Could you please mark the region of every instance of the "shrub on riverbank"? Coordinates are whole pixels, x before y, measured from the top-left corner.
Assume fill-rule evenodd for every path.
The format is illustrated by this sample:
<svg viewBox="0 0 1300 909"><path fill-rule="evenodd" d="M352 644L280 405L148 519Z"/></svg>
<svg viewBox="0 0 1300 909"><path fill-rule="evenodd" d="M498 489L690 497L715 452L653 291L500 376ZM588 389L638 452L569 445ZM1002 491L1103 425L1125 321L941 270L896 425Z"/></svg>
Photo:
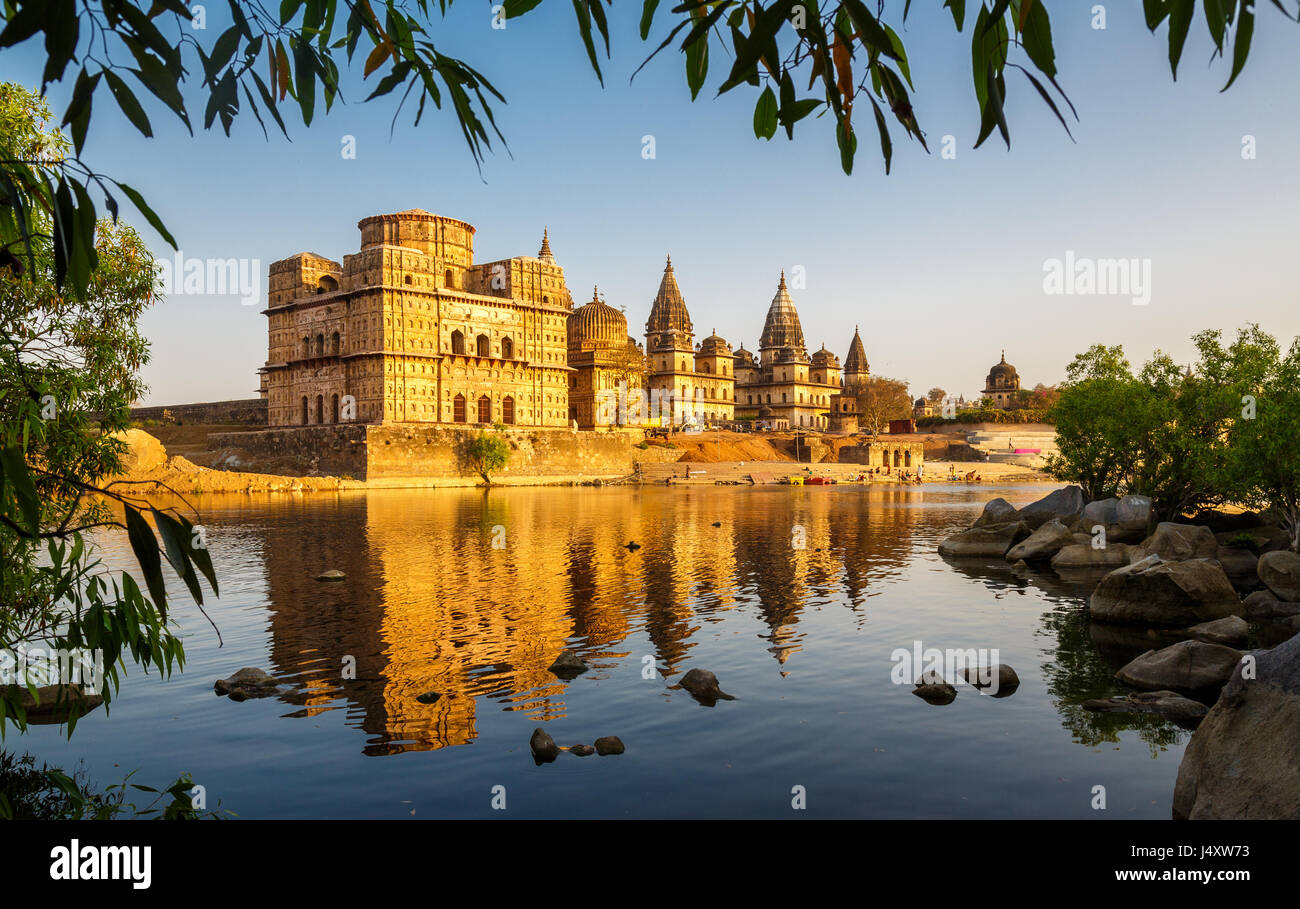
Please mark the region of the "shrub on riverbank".
<svg viewBox="0 0 1300 909"><path fill-rule="evenodd" d="M1054 423L1053 410L1026 409L1004 410L996 408L982 408L957 411L953 418L946 418L941 415L936 415L917 418L915 422L917 427L941 427L945 425L975 423L1016 424Z"/></svg>

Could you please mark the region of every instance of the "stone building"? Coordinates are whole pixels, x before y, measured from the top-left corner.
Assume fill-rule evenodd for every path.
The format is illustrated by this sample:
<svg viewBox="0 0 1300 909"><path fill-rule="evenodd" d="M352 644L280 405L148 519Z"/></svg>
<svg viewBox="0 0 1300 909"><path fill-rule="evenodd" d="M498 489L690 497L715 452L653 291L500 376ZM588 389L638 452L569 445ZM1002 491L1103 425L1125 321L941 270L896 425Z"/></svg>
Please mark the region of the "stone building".
<svg viewBox="0 0 1300 909"><path fill-rule="evenodd" d="M568 363L571 369L569 391L569 419L584 430L604 426L640 422L644 415L638 406L644 372L645 354L638 343L628 335L626 315L600 300L598 289L594 289L592 300L575 310L567 319Z"/></svg>
<svg viewBox="0 0 1300 909"><path fill-rule="evenodd" d="M991 368L986 379L984 394L996 408L1012 409L1018 406L1019 393L1021 386L1021 381L1015 368L1005 360L1005 351L1003 351L1000 362Z"/></svg>
<svg viewBox="0 0 1300 909"><path fill-rule="evenodd" d="M831 397L841 392L841 367L837 357L823 347L809 358L797 311L791 298L782 272L778 289L769 307L760 341L758 359L742 347L735 353L736 408L737 418L765 423L772 428L828 429L831 410Z"/></svg>
<svg viewBox="0 0 1300 909"><path fill-rule="evenodd" d="M869 376L869 367L859 329L855 325L855 333L848 353L844 362L840 392L831 396L831 404L828 429L833 432L856 433L859 429L858 406L858 396L865 386Z"/></svg>
<svg viewBox="0 0 1300 909"><path fill-rule="evenodd" d="M269 350L261 381L271 427L345 422L492 423L562 427L568 425L567 320L573 307L562 269L554 260L545 231L539 254L475 264L473 254L474 227L465 222L416 209L360 220L361 248L338 263L306 251L270 265L268 309Z"/></svg>
<svg viewBox="0 0 1300 909"><path fill-rule="evenodd" d="M736 381L733 368L736 361L726 341L714 333L698 345L693 344L694 335L691 320L668 257L667 264L646 325L647 385L651 395L651 410L658 398L664 424L680 425L689 422L712 424L730 421L734 418Z"/></svg>

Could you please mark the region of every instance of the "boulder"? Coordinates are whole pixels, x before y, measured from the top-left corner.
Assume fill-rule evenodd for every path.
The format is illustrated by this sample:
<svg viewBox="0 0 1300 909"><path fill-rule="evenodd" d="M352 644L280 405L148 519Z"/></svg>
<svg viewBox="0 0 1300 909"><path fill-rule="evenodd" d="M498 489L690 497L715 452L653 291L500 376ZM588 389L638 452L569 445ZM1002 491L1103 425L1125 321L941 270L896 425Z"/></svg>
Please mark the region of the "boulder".
<svg viewBox="0 0 1300 909"><path fill-rule="evenodd" d="M1213 558L1218 550L1218 542L1209 528L1203 526L1161 522L1154 533L1132 549L1131 561L1137 561L1153 554L1157 555L1164 561Z"/></svg>
<svg viewBox="0 0 1300 909"><path fill-rule="evenodd" d="M625 750L624 744L618 736L605 736L596 739L594 743L596 752L601 756L616 755L623 754Z"/></svg>
<svg viewBox="0 0 1300 909"><path fill-rule="evenodd" d="M559 749L550 735L544 729L540 728L535 729L530 738L530 749L537 763L546 763L555 760L559 753Z"/></svg>
<svg viewBox="0 0 1300 909"><path fill-rule="evenodd" d="M1117 524L1119 500L1115 498L1108 498L1094 501L1087 504L1078 522L1085 530L1099 524L1104 526Z"/></svg>
<svg viewBox="0 0 1300 909"><path fill-rule="evenodd" d="M995 498L985 505L979 517L974 523L973 527L980 527L992 524L1001 524L1012 520L1016 513L1016 508L1002 498Z"/></svg>
<svg viewBox="0 0 1300 909"><path fill-rule="evenodd" d="M1043 498L1016 511L1016 518L1023 520L1034 530L1055 517L1068 526L1080 517L1085 507L1085 498L1082 488L1077 486L1068 486L1054 491Z"/></svg>
<svg viewBox="0 0 1300 909"><path fill-rule="evenodd" d="M1225 618L1198 624L1185 630L1186 635L1195 640L1228 646L1245 645L1249 631L1249 626L1243 619L1234 615Z"/></svg>
<svg viewBox="0 0 1300 909"><path fill-rule="evenodd" d="M995 697L1005 697L1011 695L1018 689L1020 682L1018 675L1013 668L1005 664L997 664L990 667L977 667L969 666L963 669L963 676L968 684Z"/></svg>
<svg viewBox="0 0 1300 909"><path fill-rule="evenodd" d="M1122 543L1112 543L1101 549L1096 549L1088 542L1070 544L1063 547L1052 557L1050 564L1052 568L1071 568L1120 567L1128 564L1130 546Z"/></svg>
<svg viewBox="0 0 1300 909"><path fill-rule="evenodd" d="M568 748L570 753L580 757L589 756L597 751L591 745L583 744L575 744Z"/></svg>
<svg viewBox="0 0 1300 909"><path fill-rule="evenodd" d="M1003 558L1011 547L1030 535L1030 529L1024 520L999 524L988 524L971 528L948 537L939 544L938 550L941 555L953 557L990 557Z"/></svg>
<svg viewBox="0 0 1300 909"><path fill-rule="evenodd" d="M1081 706L1086 710L1096 712L1144 713L1155 713L1164 716L1185 728L1196 728L1209 710L1205 704L1168 690L1146 692L1136 692L1123 697L1086 700Z"/></svg>
<svg viewBox="0 0 1300 909"><path fill-rule="evenodd" d="M1116 523L1120 527L1126 530L1137 530L1144 533L1149 525L1152 517L1152 501L1149 497L1140 495L1127 495L1119 499L1117 506Z"/></svg>
<svg viewBox="0 0 1300 909"><path fill-rule="evenodd" d="M259 668L244 667L228 678L215 680L214 689L218 695L228 695L231 700L239 701L254 697L263 697L278 693L276 679Z"/></svg>
<svg viewBox="0 0 1300 909"><path fill-rule="evenodd" d="M1115 675L1121 682L1136 688L1151 690L1167 689L1182 692L1206 692L1219 688L1225 684L1242 658L1242 652L1230 647L1190 639L1158 650L1149 650L1120 669Z"/></svg>
<svg viewBox="0 0 1300 909"><path fill-rule="evenodd" d="M698 701L706 706L713 706L717 700L734 700L734 697L721 691L716 675L710 671L697 668L693 668L683 676L677 687L685 689Z"/></svg>
<svg viewBox="0 0 1300 909"><path fill-rule="evenodd" d="M79 684L53 684L36 688L35 697L27 687L18 687L18 696L25 714L26 722L31 725L64 724L74 711L79 718L104 703L101 695L85 692Z"/></svg>
<svg viewBox="0 0 1300 909"><path fill-rule="evenodd" d="M1054 518L1043 524L1028 537L1010 548L1004 557L1009 561L1045 561L1050 559L1062 548L1073 543L1072 535L1068 527L1059 520Z"/></svg>
<svg viewBox="0 0 1300 909"><path fill-rule="evenodd" d="M1259 579L1282 601L1300 601L1300 554L1284 550L1267 552L1259 557L1257 571Z"/></svg>
<svg viewBox="0 0 1300 909"><path fill-rule="evenodd" d="M566 681L571 680L590 668L587 663L570 650L564 650L547 669L557 676Z"/></svg>
<svg viewBox="0 0 1300 909"><path fill-rule="evenodd" d="M434 691L428 691L417 696L416 698L417 702L425 704L434 704L444 696L440 692Z"/></svg>
<svg viewBox="0 0 1300 909"><path fill-rule="evenodd" d="M336 569L327 571L316 577L316 580L324 582L343 581L346 577L345 573L339 570Z"/></svg>
<svg viewBox="0 0 1300 909"><path fill-rule="evenodd" d="M1272 649L1256 653L1254 679L1245 679L1238 667L1188 744L1177 775L1172 808L1173 819L1300 819L1300 636L1296 636Z"/></svg>
<svg viewBox="0 0 1300 909"><path fill-rule="evenodd" d="M168 458L165 448L159 440L148 433L138 429L130 429L113 433L113 437L125 443L127 449L120 455L124 475L144 474L165 466Z"/></svg>
<svg viewBox="0 0 1300 909"><path fill-rule="evenodd" d="M951 703L957 696L956 688L947 682L937 673L930 670L917 679L915 687L912 693L932 705L945 705Z"/></svg>
<svg viewBox="0 0 1300 909"><path fill-rule="evenodd" d="M1300 602L1281 601L1270 591L1266 589L1252 592L1242 602L1235 613L1250 621L1267 621L1280 619L1300 614Z"/></svg>
<svg viewBox="0 0 1300 909"><path fill-rule="evenodd" d="M1218 562L1234 585L1252 585L1258 577L1258 556L1250 550L1242 547L1220 545L1213 559Z"/></svg>
<svg viewBox="0 0 1300 909"><path fill-rule="evenodd" d="M1221 568L1216 563L1201 560L1163 562L1156 556L1149 557L1117 569L1104 576L1090 597L1091 617L1097 621L1160 627L1185 627L1226 617L1239 611L1241 603L1236 592Z"/></svg>

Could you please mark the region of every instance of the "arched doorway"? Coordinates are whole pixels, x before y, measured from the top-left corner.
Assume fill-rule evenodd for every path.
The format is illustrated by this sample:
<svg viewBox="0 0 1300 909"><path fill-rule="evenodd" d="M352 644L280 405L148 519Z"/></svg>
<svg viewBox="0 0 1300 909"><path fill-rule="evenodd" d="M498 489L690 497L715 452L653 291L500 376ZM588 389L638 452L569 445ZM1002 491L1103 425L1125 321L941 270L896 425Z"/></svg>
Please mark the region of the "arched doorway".
<svg viewBox="0 0 1300 909"><path fill-rule="evenodd" d="M912 465L912 455L910 451L906 451L904 454L904 466L909 467Z"/></svg>
<svg viewBox="0 0 1300 909"><path fill-rule="evenodd" d="M477 404L477 421L480 423L491 423L491 401L489 397L485 395L479 398Z"/></svg>
<svg viewBox="0 0 1300 909"><path fill-rule="evenodd" d="M334 332L331 337L331 352L333 356L339 356L341 352L341 341L339 332Z"/></svg>
<svg viewBox="0 0 1300 909"><path fill-rule="evenodd" d="M325 352L325 339L323 334L318 334L316 337L316 352L317 356L323 356Z"/></svg>
<svg viewBox="0 0 1300 909"><path fill-rule="evenodd" d="M507 425L513 425L515 422L515 410L513 398L508 396L503 399L502 406L502 422Z"/></svg>
<svg viewBox="0 0 1300 909"><path fill-rule="evenodd" d="M339 394L332 394L331 407L332 417L331 422L338 423L340 415L339 404Z"/></svg>
<svg viewBox="0 0 1300 909"><path fill-rule="evenodd" d="M502 339L501 346L501 355L503 359L513 359L513 345L511 339L507 337Z"/></svg>
<svg viewBox="0 0 1300 909"><path fill-rule="evenodd" d="M487 335L479 334L476 340L477 356L482 357L490 357L490 341Z"/></svg>
<svg viewBox="0 0 1300 909"><path fill-rule="evenodd" d="M464 334L458 330L453 332L451 336L452 352L454 354L464 355L466 353L465 346L465 339Z"/></svg>
<svg viewBox="0 0 1300 909"><path fill-rule="evenodd" d="M319 424L324 422L324 399L322 395L317 395L315 402L315 422Z"/></svg>
<svg viewBox="0 0 1300 909"><path fill-rule="evenodd" d="M463 395L457 394L453 401L453 421L459 423L466 423L466 400Z"/></svg>
<svg viewBox="0 0 1300 909"><path fill-rule="evenodd" d="M309 404L307 396L303 396L301 399L301 424L305 426L309 424Z"/></svg>

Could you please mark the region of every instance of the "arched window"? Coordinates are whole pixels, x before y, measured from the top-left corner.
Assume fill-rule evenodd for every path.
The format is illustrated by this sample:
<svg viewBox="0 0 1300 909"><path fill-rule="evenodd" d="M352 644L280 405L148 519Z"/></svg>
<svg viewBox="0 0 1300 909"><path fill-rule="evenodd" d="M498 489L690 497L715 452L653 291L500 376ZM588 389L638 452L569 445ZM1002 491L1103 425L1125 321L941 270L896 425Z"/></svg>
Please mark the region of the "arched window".
<svg viewBox="0 0 1300 909"><path fill-rule="evenodd" d="M453 401L453 421L459 423L466 423L466 400L463 395L457 394Z"/></svg>
<svg viewBox="0 0 1300 909"><path fill-rule="evenodd" d="M331 400L331 409L332 417L331 422L338 423L340 415L339 402L339 394L333 394Z"/></svg>
<svg viewBox="0 0 1300 909"><path fill-rule="evenodd" d="M487 335L479 334L476 340L477 355L480 357L490 357L490 341Z"/></svg>
<svg viewBox="0 0 1300 909"><path fill-rule="evenodd" d="M412 285L413 279L411 275L408 274L404 276L404 284L408 285Z"/></svg>
<svg viewBox="0 0 1300 909"><path fill-rule="evenodd" d="M323 356L325 352L325 339L323 334L318 334L316 337L316 352L317 356Z"/></svg>
<svg viewBox="0 0 1300 909"><path fill-rule="evenodd" d="M328 293L338 290L338 283L336 279L329 275L324 275L318 280L317 293Z"/></svg>
<svg viewBox="0 0 1300 909"><path fill-rule="evenodd" d="M311 337L304 337L302 340L302 355L305 357L311 357Z"/></svg>
<svg viewBox="0 0 1300 909"><path fill-rule="evenodd" d="M513 359L513 345L512 340L508 337L504 337L501 342L501 355L503 359Z"/></svg>
<svg viewBox="0 0 1300 909"><path fill-rule="evenodd" d="M900 454L899 450L894 450L893 457L893 466L898 467L901 461Z"/></svg>
<svg viewBox="0 0 1300 909"><path fill-rule="evenodd" d="M477 421L480 423L491 423L491 401L489 397L485 395L479 398L477 404Z"/></svg>
<svg viewBox="0 0 1300 909"><path fill-rule="evenodd" d="M513 398L508 396L503 399L502 406L502 422L507 425L514 425L515 421L515 410Z"/></svg>
<svg viewBox="0 0 1300 909"><path fill-rule="evenodd" d="M882 466L889 467L889 454L887 450L882 453Z"/></svg>
<svg viewBox="0 0 1300 909"><path fill-rule="evenodd" d="M308 425L309 421L309 404L307 396L303 396L301 399L301 422L303 426Z"/></svg>
<svg viewBox="0 0 1300 909"><path fill-rule="evenodd" d="M904 466L910 467L912 462L912 456L910 451L904 452Z"/></svg>
<svg viewBox="0 0 1300 909"><path fill-rule="evenodd" d="M337 356L341 354L341 345L340 334L336 330L331 337L331 351L332 355Z"/></svg>
<svg viewBox="0 0 1300 909"><path fill-rule="evenodd" d="M324 422L324 400L322 395L317 395L315 403L315 422L319 424Z"/></svg>
<svg viewBox="0 0 1300 909"><path fill-rule="evenodd" d="M466 353L465 346L465 339L463 333L458 330L453 332L451 337L452 353L462 355Z"/></svg>
<svg viewBox="0 0 1300 909"><path fill-rule="evenodd" d="M449 268L444 271L444 285L449 288L455 288L454 279L454 273L452 269Z"/></svg>

